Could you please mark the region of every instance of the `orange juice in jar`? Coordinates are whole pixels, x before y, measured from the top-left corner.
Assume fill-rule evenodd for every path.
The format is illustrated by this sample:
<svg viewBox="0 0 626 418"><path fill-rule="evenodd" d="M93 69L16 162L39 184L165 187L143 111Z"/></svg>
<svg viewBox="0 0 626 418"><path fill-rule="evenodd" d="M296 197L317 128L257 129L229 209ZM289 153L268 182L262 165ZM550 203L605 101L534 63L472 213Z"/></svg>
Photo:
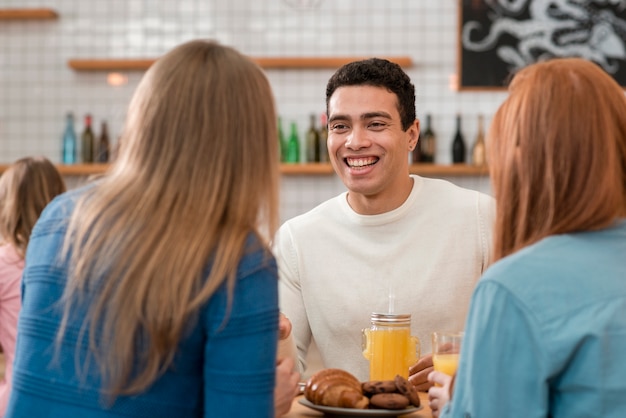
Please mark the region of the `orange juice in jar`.
<svg viewBox="0 0 626 418"><path fill-rule="evenodd" d="M370 380L393 380L397 374L408 379L409 367L417 361L420 355L419 339L410 335L410 314L384 314L372 313L371 320L371 328L363 330L363 356L370 361Z"/></svg>

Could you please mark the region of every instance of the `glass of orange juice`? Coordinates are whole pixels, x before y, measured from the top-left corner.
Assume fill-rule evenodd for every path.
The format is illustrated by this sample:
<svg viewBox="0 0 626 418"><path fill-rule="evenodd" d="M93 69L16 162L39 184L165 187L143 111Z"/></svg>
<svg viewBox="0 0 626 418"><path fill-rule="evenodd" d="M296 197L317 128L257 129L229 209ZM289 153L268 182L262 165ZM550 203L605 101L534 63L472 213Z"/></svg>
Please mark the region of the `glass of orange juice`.
<svg viewBox="0 0 626 418"><path fill-rule="evenodd" d="M439 371L451 376L455 374L458 366L459 357L463 335L463 332L433 332L432 337L432 354L434 370Z"/></svg>
<svg viewBox="0 0 626 418"><path fill-rule="evenodd" d="M370 361L370 380L392 380L398 375L408 378L410 365L414 364L420 356L420 347L418 337L411 336L410 321L410 314L384 314L372 313L371 320L371 328L363 330L363 356Z"/></svg>

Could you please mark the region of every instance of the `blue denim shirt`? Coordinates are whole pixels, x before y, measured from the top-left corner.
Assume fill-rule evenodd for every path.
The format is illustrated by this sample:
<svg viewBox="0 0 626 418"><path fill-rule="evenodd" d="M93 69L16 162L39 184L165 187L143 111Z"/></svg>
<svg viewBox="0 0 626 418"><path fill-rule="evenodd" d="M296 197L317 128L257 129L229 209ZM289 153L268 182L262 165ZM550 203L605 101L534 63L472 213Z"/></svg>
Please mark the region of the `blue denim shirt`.
<svg viewBox="0 0 626 418"><path fill-rule="evenodd" d="M474 292L467 321L460 362L452 401L442 411L441 417L510 418L537 418L541 417L564 418L591 417L626 418L626 221L622 221L606 230L552 236L500 260L487 270Z"/></svg>

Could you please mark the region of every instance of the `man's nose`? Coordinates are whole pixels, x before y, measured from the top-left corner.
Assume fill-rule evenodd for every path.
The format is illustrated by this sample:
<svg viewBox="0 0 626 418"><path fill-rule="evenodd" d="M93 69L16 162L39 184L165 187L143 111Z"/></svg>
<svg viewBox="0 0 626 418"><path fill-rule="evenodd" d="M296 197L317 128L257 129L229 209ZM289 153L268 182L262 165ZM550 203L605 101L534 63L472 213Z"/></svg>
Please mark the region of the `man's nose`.
<svg viewBox="0 0 626 418"><path fill-rule="evenodd" d="M359 127L353 127L349 134L347 135L346 140L345 147L354 150L360 149L368 146L369 142L369 137L367 129Z"/></svg>

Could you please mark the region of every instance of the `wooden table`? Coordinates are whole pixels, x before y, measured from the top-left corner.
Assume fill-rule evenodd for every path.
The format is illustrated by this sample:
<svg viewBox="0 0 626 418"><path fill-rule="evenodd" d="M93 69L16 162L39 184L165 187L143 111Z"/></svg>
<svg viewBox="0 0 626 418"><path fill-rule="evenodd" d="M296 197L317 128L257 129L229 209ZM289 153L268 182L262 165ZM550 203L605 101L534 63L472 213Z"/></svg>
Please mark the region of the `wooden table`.
<svg viewBox="0 0 626 418"><path fill-rule="evenodd" d="M302 396L298 396L293 402L290 412L282 417L285 418L300 418L321 417L325 415L318 411L313 410L299 403L298 400L302 398ZM425 392L420 392L419 394L422 406L422 409L411 414L405 415L401 415L402 418L432 418L431 410L428 405L428 394Z"/></svg>

